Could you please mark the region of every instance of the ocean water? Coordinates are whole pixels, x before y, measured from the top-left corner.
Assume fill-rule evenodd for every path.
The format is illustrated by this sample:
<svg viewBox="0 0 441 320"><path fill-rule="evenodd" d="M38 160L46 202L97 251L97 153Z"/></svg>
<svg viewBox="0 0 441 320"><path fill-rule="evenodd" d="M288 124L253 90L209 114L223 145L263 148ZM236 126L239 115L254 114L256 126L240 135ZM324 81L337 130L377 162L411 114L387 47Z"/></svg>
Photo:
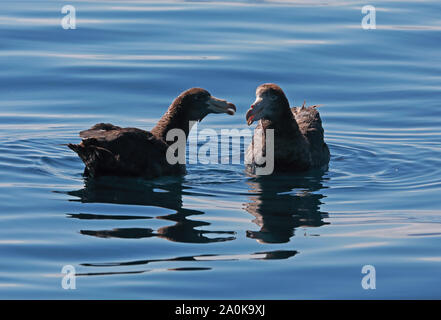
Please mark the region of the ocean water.
<svg viewBox="0 0 441 320"><path fill-rule="evenodd" d="M441 6L439 1L279 1L190 2L172 1L70 1L76 10L76 29L64 30L60 23L64 1L0 1L0 298L99 299L349 299L441 299L441 61ZM100 122L151 129L172 101L181 91L194 86L204 87L214 95L236 103L237 115L209 115L198 129L247 128L244 114L254 99L255 88L266 81L280 84L293 105L321 104L320 111L332 157L327 171L257 178L246 174L241 164L190 164L184 177L164 177L153 180L108 178L93 180L82 177L83 164L77 156L63 144L79 141L78 132ZM368 3L376 7L376 29L363 30L361 8ZM62 289L64 265L76 268L76 290ZM364 265L375 267L376 289L364 290L362 284Z"/></svg>

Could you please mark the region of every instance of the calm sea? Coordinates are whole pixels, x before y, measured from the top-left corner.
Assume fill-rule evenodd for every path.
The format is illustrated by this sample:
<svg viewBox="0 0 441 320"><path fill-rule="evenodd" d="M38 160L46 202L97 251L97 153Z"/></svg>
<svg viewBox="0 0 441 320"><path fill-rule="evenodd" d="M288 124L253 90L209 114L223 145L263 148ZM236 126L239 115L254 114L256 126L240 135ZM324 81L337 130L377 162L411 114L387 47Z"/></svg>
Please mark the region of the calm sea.
<svg viewBox="0 0 441 320"><path fill-rule="evenodd" d="M0 298L194 299L401 298L441 298L441 61L441 6L439 1L237 1L231 2L93 1L0 1ZM62 144L80 141L77 133L98 122L151 129L172 101L182 90L195 86L206 88L214 95L236 103L237 115L210 115L199 125L199 129L246 128L245 112L253 101L255 88L266 81L281 85L293 105L322 104L320 111L332 157L328 171L285 176L255 178L247 175L240 164L189 164L187 175L146 181L139 179L83 179L81 159ZM61 27L62 5L71 4L76 8L76 29L66 30ZM376 7L376 29L364 30L361 26L363 5ZM62 269L66 264L76 268L76 290L62 289ZM376 290L362 288L364 265L375 267Z"/></svg>

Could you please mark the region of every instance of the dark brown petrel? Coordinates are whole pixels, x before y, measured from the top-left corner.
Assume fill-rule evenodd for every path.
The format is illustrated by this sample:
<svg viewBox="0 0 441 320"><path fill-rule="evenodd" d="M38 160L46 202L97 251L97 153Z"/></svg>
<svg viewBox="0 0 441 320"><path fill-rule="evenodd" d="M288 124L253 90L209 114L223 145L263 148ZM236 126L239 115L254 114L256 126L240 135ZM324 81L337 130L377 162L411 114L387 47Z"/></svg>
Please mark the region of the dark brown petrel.
<svg viewBox="0 0 441 320"><path fill-rule="evenodd" d="M275 84L261 84L256 91L256 100L246 114L247 125L251 125L255 121L260 120L255 130L252 142L248 148L245 156L248 167L252 171L259 164L254 160L261 155L265 155L264 149L265 143L264 137L267 129L274 129L274 171L292 171L305 171L314 168L321 168L326 167L330 159L330 153L327 145L324 141L324 132L319 113L316 108L319 106L299 107L295 107L291 108L285 95L281 88Z"/></svg>
<svg viewBox="0 0 441 320"><path fill-rule="evenodd" d="M211 96L209 92L200 88L192 88L182 93L176 98L151 132L135 128L123 128L107 123L100 123L87 130L80 132L80 137L84 140L79 144L68 144L69 148L76 152L85 164L85 175L94 177L107 175L112 176L134 176L148 178L152 178L164 175L170 175L181 174L185 172L185 164L169 164L166 157L167 148L174 141L166 141L167 132L172 129L182 129L187 138L190 130L189 121L200 121L210 113L225 113L233 115L237 108L231 103Z"/></svg>

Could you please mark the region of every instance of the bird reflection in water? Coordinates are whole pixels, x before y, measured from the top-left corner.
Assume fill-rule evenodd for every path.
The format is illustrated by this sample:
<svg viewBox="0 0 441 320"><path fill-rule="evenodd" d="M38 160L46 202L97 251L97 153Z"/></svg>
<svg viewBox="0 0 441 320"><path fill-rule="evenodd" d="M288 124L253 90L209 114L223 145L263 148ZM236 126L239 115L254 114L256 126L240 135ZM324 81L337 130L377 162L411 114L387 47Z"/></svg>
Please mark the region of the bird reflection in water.
<svg viewBox="0 0 441 320"><path fill-rule="evenodd" d="M298 251L286 250L273 250L275 251L259 252L250 254L222 255L210 254L190 256L184 256L172 258L135 260L131 261L95 263L82 263L81 266L86 267L102 268L117 267L138 266L157 263L172 262L203 262L228 261L251 260L274 260L287 259L296 255ZM75 274L78 276L113 275L120 274L137 274L154 271L202 271L211 270L211 267L179 267L163 269L165 268L155 268L153 267L149 269L141 269L133 271L105 271L81 273Z"/></svg>
<svg viewBox="0 0 441 320"><path fill-rule="evenodd" d="M149 228L117 228L109 230L81 230L80 234L105 238L115 238L136 239L152 237L158 237L172 241L188 243L208 243L235 240L235 231L214 231L195 228L202 227L208 227L211 223L186 218L195 215L204 215L202 211L183 208L182 195L191 194L183 185L183 178L177 177L170 177L158 179L154 182L139 179L108 177L98 179L85 179L85 187L79 190L68 192L68 194L79 198L79 201L86 203L111 203L150 206L175 210L176 212L171 214L153 217L147 216L86 214L70 214L69 217L80 219L108 219L115 220L156 219L172 221L173 225L162 227L156 230ZM218 235L212 237L206 235ZM153 209L149 208L149 213Z"/></svg>
<svg viewBox="0 0 441 320"><path fill-rule="evenodd" d="M80 233L84 235L107 238L135 239L157 237L177 242L194 243L210 243L235 240L235 231L216 231L206 230L211 223L187 218L191 216L201 216L205 212L183 208L182 195L192 195L191 189L183 184L184 179L175 177L160 179L154 182L127 178L105 178L96 179L85 179L85 188L67 193L77 198L72 200L87 203L104 203L129 204L149 206L148 213L153 212L151 207L171 209L176 213L159 216L140 215L77 213L70 213L67 217L84 220L111 220L115 221L130 220L137 223L155 219L172 221L174 225L162 227L156 230L149 228L117 228L109 230L81 230ZM256 260L272 260L287 259L296 255L298 251L290 250L274 250L244 254L202 254L191 256L181 256L168 258L146 259L113 262L87 263L82 263L81 266L100 270L96 272L77 273L78 276L98 276L107 275L138 274L155 271L198 271L211 270L212 268L205 265L201 267L190 266L169 268L154 268L125 271L120 269L121 267L151 265L157 263L207 263L219 261ZM195 229L201 226L205 229Z"/></svg>
<svg viewBox="0 0 441 320"><path fill-rule="evenodd" d="M255 216L253 222L260 227L260 231L247 231L247 237L255 239L261 243L284 243L289 242L297 227L319 227L328 223L322 220L328 216L327 213L320 211L320 206L324 197L319 191L324 188L322 183L324 179L324 171L319 171L312 171L306 174L288 175L280 175L253 177L248 181L250 197L251 202L245 204L246 211Z"/></svg>

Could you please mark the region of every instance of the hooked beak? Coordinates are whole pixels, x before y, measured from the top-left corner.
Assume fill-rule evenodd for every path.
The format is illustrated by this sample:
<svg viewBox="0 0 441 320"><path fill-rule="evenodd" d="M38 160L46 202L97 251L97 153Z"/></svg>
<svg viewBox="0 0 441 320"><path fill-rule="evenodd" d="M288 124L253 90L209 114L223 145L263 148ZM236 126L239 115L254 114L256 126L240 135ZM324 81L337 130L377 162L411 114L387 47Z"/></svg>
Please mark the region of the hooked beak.
<svg viewBox="0 0 441 320"><path fill-rule="evenodd" d="M234 115L236 111L236 106L233 104L224 100L216 98L212 96L211 96L207 102L208 104L208 109L212 111L214 113L226 113L230 115Z"/></svg>
<svg viewBox="0 0 441 320"><path fill-rule="evenodd" d="M248 126L252 124L253 122L261 119L263 109L264 109L262 105L259 106L255 104L253 104L246 114L246 118L247 124Z"/></svg>

